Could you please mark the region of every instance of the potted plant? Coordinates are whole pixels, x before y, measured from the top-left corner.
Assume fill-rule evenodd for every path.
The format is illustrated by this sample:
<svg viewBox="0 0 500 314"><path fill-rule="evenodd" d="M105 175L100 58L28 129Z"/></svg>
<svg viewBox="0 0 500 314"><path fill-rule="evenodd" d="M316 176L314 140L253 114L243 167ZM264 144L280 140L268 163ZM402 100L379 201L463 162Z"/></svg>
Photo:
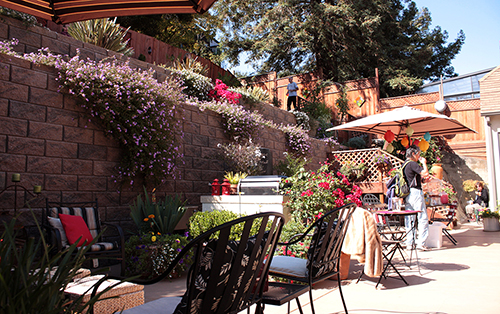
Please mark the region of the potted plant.
<svg viewBox="0 0 500 314"><path fill-rule="evenodd" d="M388 172L392 167L392 164L390 160L389 156L388 156L384 154L380 154L375 156L374 156L371 161L379 170L380 171L384 173Z"/></svg>
<svg viewBox="0 0 500 314"><path fill-rule="evenodd" d="M230 191L231 194L237 194L237 186L240 180L246 178L247 176L247 174L243 172L234 172L230 171L232 172L226 172L224 176L225 179L228 179L229 183L231 184Z"/></svg>
<svg viewBox="0 0 500 314"><path fill-rule="evenodd" d="M339 171L341 173L346 176L349 180L354 182L361 181L364 177L366 173L367 168L364 162L362 160L360 163L356 163L351 161L346 161L342 166Z"/></svg>
<svg viewBox="0 0 500 314"><path fill-rule="evenodd" d="M488 208L484 208L486 209L480 210L479 215L482 218L483 222L483 231L489 232L492 231L500 231L500 225L499 218L500 220L500 215L498 211L492 211Z"/></svg>
<svg viewBox="0 0 500 314"><path fill-rule="evenodd" d="M125 246L126 265L125 272L127 276L138 276L142 279L152 279L164 272L182 249L189 242L187 238L188 234L187 231L184 235L174 234L164 234L151 232L144 233L130 237ZM169 275L170 278L180 277L187 269L190 264L190 255L188 258L180 261L175 268Z"/></svg>

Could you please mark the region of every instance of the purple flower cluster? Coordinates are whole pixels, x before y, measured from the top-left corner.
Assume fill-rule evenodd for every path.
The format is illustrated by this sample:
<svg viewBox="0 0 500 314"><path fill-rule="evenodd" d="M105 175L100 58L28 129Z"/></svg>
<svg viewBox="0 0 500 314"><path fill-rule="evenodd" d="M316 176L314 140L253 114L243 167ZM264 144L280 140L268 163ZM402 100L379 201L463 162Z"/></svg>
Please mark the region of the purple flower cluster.
<svg viewBox="0 0 500 314"><path fill-rule="evenodd" d="M178 82L172 81L166 81L160 84L154 77L154 71L141 71L130 67L127 63L123 63L116 60L95 62L90 60L82 60L76 56L67 62L57 62L56 66L59 71L59 82L69 93L74 95L81 100L82 107L87 109L94 121L99 121L104 127L107 133L119 141L123 149L124 154L119 170L119 180L129 179L132 185L133 178L139 175L152 180L154 184L162 183L168 176L173 176L176 169L176 160L182 158L176 138L179 128L179 120L174 118L176 106L185 99Z"/></svg>
<svg viewBox="0 0 500 314"><path fill-rule="evenodd" d="M300 127L296 126L287 125L285 126L281 125L280 128L281 131L284 132L287 143L288 148L293 155L298 156L306 156L309 151L311 147L310 141L307 132Z"/></svg>

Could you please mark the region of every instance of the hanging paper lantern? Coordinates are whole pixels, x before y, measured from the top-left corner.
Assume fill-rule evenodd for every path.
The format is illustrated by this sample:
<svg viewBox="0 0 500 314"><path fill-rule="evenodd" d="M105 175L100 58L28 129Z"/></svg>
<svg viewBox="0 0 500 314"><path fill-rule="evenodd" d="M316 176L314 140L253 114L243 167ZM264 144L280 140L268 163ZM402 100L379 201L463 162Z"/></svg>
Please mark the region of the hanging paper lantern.
<svg viewBox="0 0 500 314"><path fill-rule="evenodd" d="M421 151L426 152L429 147L429 142L428 142L425 140L421 140L418 145L421 150Z"/></svg>
<svg viewBox="0 0 500 314"><path fill-rule="evenodd" d="M428 142L429 142L431 138L431 134L428 132L427 131L424 135L424 139Z"/></svg>
<svg viewBox="0 0 500 314"><path fill-rule="evenodd" d="M409 144L409 140L408 136L405 136L401 141L402 146L405 146L403 147L408 148Z"/></svg>
<svg viewBox="0 0 500 314"><path fill-rule="evenodd" d="M409 125L408 126L406 129L406 134L410 137L412 136L414 132L413 128Z"/></svg>
<svg viewBox="0 0 500 314"><path fill-rule="evenodd" d="M394 133L390 130L388 130L384 135L384 139L389 143L391 143L395 138L395 137Z"/></svg>
<svg viewBox="0 0 500 314"><path fill-rule="evenodd" d="M412 144L413 145L414 145L418 146L420 141L419 139L415 139Z"/></svg>
<svg viewBox="0 0 500 314"><path fill-rule="evenodd" d="M386 149L386 150L388 153L392 153L394 150L394 146L391 144L389 144Z"/></svg>

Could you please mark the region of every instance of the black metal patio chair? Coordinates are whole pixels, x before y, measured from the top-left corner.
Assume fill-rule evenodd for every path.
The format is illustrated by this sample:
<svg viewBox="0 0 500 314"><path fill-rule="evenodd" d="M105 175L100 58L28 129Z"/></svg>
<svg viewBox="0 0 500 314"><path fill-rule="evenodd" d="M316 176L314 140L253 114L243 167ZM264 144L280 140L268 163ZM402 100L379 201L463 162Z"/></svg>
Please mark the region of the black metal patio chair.
<svg viewBox="0 0 500 314"><path fill-rule="evenodd" d="M78 216L82 218L88 228L88 230L93 238L99 237L84 256L90 259L115 259L120 261L121 265L121 275L123 275L125 270L124 249L125 243L123 230L120 226L113 224L103 222L100 220L99 213L98 201L80 202L52 202L46 199L46 205L42 215L42 226L47 232L48 242L52 247L52 252L60 252L72 243L68 243L67 236L60 219L60 215Z"/></svg>
<svg viewBox="0 0 500 314"><path fill-rule="evenodd" d="M261 305L263 294L267 286L267 279L269 268L284 222L284 217L281 213L268 212L248 216L237 219L214 228L202 234L193 240L181 251L164 272L154 279L147 281L133 281L142 284L153 284L163 280L188 253L192 252L192 264L188 272L185 294L181 297L164 297L124 311L124 314L171 313L207 314L212 313L237 313L256 305L256 313L262 313L263 309ZM259 226L257 234L251 234L251 227L255 224ZM231 240L232 236L236 231L241 237L239 241Z"/></svg>
<svg viewBox="0 0 500 314"><path fill-rule="evenodd" d="M275 256L272 261L269 273L270 275L305 283L309 286L309 293L312 312L315 313L313 302L312 289L313 284L326 280L335 276L338 282L339 290L345 312L347 313L347 309L343 295L341 286L340 273L340 263L341 249L352 214L356 207L354 203L335 209L327 213L317 220L309 227L305 233L300 235L293 240L286 243L279 243L279 245L291 245L303 241L305 237L312 235L310 246L307 256L308 260L289 256Z"/></svg>

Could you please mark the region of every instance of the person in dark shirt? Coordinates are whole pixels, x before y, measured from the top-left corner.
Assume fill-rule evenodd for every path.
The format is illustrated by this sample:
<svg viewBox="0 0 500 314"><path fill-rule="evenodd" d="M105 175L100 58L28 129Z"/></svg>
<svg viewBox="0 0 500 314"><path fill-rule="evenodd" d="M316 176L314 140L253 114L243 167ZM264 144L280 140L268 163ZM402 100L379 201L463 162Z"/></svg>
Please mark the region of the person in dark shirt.
<svg viewBox="0 0 500 314"><path fill-rule="evenodd" d="M475 192L476 196L474 202L471 204L466 206L466 211L467 215L475 219L477 216L478 210L487 207L489 202L489 195L487 190L484 186L483 182L479 181L476 184L476 190Z"/></svg>
<svg viewBox="0 0 500 314"><path fill-rule="evenodd" d="M429 228L428 217L425 203L424 194L422 190L422 177L427 178L429 175L426 159L420 156L421 152L420 148L415 145L411 145L406 152L406 157L409 162L404 169L404 175L410 189L410 193L406 198L405 209L408 210L420 211L417 215L417 220L418 236L415 238L415 228L413 228L415 216L405 216L405 224L406 230L412 230L407 234L406 241L406 245L407 249L411 249L415 243L418 250L427 250L425 243L429 233ZM423 165L421 166L417 163L419 162Z"/></svg>

